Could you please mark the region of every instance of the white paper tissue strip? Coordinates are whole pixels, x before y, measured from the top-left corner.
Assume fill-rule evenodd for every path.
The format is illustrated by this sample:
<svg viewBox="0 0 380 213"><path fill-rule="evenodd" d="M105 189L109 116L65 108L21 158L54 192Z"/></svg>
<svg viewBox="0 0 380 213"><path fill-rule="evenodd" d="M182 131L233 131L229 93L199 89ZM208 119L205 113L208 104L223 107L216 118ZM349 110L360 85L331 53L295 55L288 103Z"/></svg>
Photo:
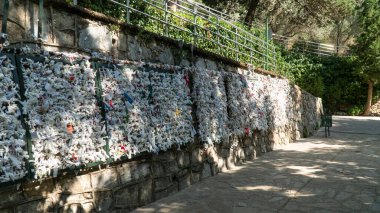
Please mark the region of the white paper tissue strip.
<svg viewBox="0 0 380 213"><path fill-rule="evenodd" d="M196 104L196 114L198 125L198 133L201 141L211 146L215 141L217 143L229 136L228 118L227 109L227 98L225 88L223 72L200 69L196 69L193 74L193 99Z"/></svg>
<svg viewBox="0 0 380 213"><path fill-rule="evenodd" d="M5 55L0 57L0 124L0 183L4 182L13 181L24 177L27 173L26 164L27 155L26 146L24 139L25 135L25 131L21 124L20 117L21 113L17 105L20 100L18 90L19 90L18 85L14 83L12 73L16 68L12 65L9 57Z"/></svg>
<svg viewBox="0 0 380 213"><path fill-rule="evenodd" d="M179 146L193 141L194 135L194 131L192 123L192 104L189 87L189 76L184 71L177 71L174 73L169 70L165 70L165 72L156 72L157 67L151 66L144 67L141 65L137 67L127 67L119 68L115 67L111 69L105 68L101 69L103 96L103 101L106 106L107 112L107 124L110 137L110 156L116 160L125 155L130 158L134 155L145 151L156 153L160 151L164 151L175 145Z"/></svg>
<svg viewBox="0 0 380 213"><path fill-rule="evenodd" d="M45 61L41 63L30 59L22 59L23 78L25 83L25 94L27 98L24 104L24 113L28 115L32 138L33 148L37 178L49 175L52 170L55 174L57 169L62 169L81 165L94 162L105 161L107 156L103 148L107 142L102 137L105 133L105 125L102 123L100 111L96 101L95 74L88 61L83 61L79 64L72 65L68 65L45 58Z"/></svg>

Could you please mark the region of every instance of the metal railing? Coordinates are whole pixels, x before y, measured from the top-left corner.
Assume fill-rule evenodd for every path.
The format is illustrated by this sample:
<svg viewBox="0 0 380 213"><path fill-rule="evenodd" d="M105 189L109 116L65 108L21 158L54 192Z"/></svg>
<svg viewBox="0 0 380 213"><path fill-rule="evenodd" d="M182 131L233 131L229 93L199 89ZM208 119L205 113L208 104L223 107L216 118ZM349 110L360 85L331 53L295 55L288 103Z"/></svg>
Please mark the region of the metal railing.
<svg viewBox="0 0 380 213"><path fill-rule="evenodd" d="M303 40L298 40L292 41L291 37L282 36L274 34L271 35L274 37L272 37L275 42L282 43L288 49L296 49L300 51L300 52L318 55L321 56L341 55L346 54L348 50L348 46L336 46L331 44L321 43Z"/></svg>
<svg viewBox="0 0 380 213"><path fill-rule="evenodd" d="M260 31L261 37L232 23L230 17L216 10L195 2L186 0L145 0L137 1L139 5L143 3L145 7L145 11L140 9L136 3L131 0L106 0L110 3L125 10L125 22L132 24L136 24L145 29L164 36L183 41L197 47L237 61L256 65L254 66L275 70L276 68L276 55L275 46L270 42L266 32ZM147 18L146 22L140 22L136 23L136 16ZM144 24L150 21L155 21L156 24L148 26ZM146 10L147 6L150 10Z"/></svg>

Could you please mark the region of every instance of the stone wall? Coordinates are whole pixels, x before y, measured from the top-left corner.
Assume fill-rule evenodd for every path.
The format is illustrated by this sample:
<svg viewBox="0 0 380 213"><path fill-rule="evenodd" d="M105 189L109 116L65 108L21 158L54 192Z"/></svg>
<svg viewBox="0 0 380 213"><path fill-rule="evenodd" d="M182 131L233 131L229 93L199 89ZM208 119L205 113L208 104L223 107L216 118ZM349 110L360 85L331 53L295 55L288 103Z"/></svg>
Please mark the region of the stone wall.
<svg viewBox="0 0 380 213"><path fill-rule="evenodd" d="M286 87L288 89L268 97L263 97L262 102L273 104L273 108L283 103L276 103L276 94L287 98L288 104L278 112L287 114L287 121L278 121L281 125L269 125L267 129L255 130L248 134L232 135L211 146L204 146L197 137L195 142L179 148L172 148L167 151L156 154L144 154L131 159L87 170L78 170L66 173L57 177L12 184L0 187L0 212L127 212L135 208L172 194L206 178L234 167L245 161L254 159L261 154L270 151L283 144L289 143L297 139L311 135L318 126L322 108L321 100L303 91L299 87L290 85L286 80L262 75L257 75L259 79L264 78L269 83L262 86L268 92L272 92L278 88ZM69 13L67 8L60 8L53 4L46 4L44 21L47 27L43 33L44 37L43 44L39 44L44 50L51 51L71 50L86 53L98 51L110 56L135 61L143 61L188 67L193 65L199 69L245 74L252 71L227 60L205 54L178 42L158 37L148 37L125 25L121 25L121 31L111 31L109 25L116 22L97 16L91 16L85 11L81 11L74 8ZM37 34L37 5L31 0L13 0L10 5L8 28L9 37L13 47L23 47L27 44L39 42L33 39ZM276 120L277 110L273 109L272 120ZM277 82L283 85L277 88ZM270 82L276 82L273 86Z"/></svg>
<svg viewBox="0 0 380 213"><path fill-rule="evenodd" d="M380 99L379 101L372 105L371 110L371 115L376 116L380 116Z"/></svg>

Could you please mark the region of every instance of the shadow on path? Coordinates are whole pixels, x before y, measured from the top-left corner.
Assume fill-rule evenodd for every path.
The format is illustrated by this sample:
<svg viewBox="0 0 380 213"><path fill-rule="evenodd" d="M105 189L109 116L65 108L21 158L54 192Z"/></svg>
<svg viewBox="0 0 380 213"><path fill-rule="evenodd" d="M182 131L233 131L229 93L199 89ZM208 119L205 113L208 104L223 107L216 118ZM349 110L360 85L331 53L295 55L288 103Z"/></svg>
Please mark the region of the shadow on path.
<svg viewBox="0 0 380 213"><path fill-rule="evenodd" d="M336 131L368 133L370 134L355 134L335 133L329 138L324 138L324 132L320 131L313 137L300 140L295 143L287 145L276 151L267 154L253 161L222 174L210 178L178 193L136 210L136 212L380 212L380 137L376 134L380 133L380 119L367 117L334 117L334 125L332 129Z"/></svg>

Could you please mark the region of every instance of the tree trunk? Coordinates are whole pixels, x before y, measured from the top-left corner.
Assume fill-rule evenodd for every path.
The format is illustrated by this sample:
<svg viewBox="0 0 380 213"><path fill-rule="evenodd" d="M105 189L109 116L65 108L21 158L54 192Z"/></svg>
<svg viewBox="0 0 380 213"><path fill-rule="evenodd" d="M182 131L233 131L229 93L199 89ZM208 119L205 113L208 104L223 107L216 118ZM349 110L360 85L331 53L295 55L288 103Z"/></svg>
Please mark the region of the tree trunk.
<svg viewBox="0 0 380 213"><path fill-rule="evenodd" d="M249 26L250 27L251 27L253 22L255 13L257 8L260 1L261 0L250 0L248 9L247 13L245 17L245 24Z"/></svg>
<svg viewBox="0 0 380 213"><path fill-rule="evenodd" d="M371 112L372 100L373 86L374 82L370 80L368 80L368 88L367 97L367 101L363 115L365 116L369 116Z"/></svg>
<svg viewBox="0 0 380 213"><path fill-rule="evenodd" d="M341 44L342 37L342 33L343 25L344 24L343 21L337 21L335 22L336 24L337 29L336 44L336 54L339 54L339 48Z"/></svg>

